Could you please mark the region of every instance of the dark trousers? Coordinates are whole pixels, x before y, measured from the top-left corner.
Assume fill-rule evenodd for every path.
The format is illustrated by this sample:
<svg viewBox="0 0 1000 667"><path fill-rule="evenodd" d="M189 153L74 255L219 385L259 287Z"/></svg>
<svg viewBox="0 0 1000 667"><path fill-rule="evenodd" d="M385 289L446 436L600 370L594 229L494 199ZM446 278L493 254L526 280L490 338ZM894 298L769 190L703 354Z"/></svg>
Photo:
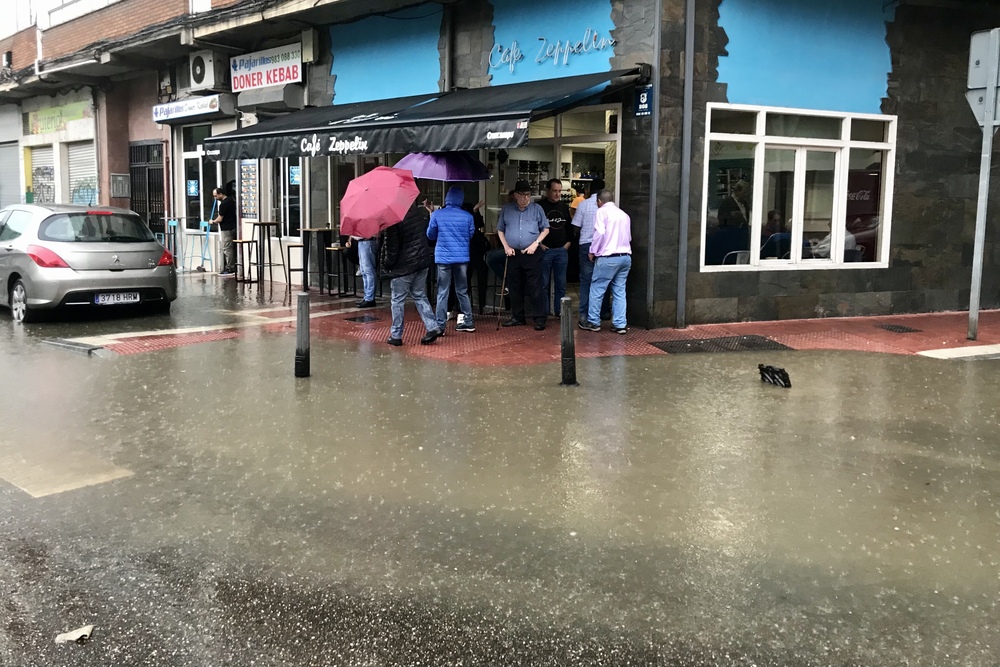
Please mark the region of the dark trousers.
<svg viewBox="0 0 1000 667"><path fill-rule="evenodd" d="M507 281L510 293L512 318L521 321L531 318L538 322L544 323L546 318L542 304L541 291L541 275L542 251L537 251L529 256L520 251L516 251L508 260L507 271Z"/></svg>

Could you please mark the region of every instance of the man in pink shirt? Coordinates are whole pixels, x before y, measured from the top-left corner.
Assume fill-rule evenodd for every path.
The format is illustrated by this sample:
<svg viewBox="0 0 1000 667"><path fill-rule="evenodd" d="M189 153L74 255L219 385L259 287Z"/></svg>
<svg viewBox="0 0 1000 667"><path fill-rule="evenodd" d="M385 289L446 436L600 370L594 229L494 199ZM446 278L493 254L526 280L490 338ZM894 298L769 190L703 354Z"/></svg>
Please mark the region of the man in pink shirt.
<svg viewBox="0 0 1000 667"><path fill-rule="evenodd" d="M631 246L630 217L614 204L610 190L602 190L597 197L598 210L594 227L594 234L590 249L590 259L596 263L590 288L588 321L580 325L584 330L600 332L600 308L605 293L610 285L612 296L612 326L614 332L623 335L627 333L626 304L626 282L631 266Z"/></svg>

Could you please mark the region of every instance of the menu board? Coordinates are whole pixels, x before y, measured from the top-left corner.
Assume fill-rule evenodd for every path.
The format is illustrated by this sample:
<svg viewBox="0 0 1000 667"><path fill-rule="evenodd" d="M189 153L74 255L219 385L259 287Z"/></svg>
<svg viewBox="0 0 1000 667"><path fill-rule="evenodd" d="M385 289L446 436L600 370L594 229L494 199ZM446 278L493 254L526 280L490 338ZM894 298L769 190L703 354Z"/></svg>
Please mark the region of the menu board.
<svg viewBox="0 0 1000 667"><path fill-rule="evenodd" d="M242 160L240 163L240 197L241 217L251 219L258 219L258 160Z"/></svg>

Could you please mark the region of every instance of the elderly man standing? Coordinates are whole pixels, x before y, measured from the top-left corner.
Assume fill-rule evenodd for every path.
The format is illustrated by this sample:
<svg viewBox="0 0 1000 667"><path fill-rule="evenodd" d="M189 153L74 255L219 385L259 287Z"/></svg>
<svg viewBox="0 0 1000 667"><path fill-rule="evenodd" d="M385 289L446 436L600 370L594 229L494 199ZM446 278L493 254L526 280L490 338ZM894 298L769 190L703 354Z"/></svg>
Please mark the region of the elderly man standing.
<svg viewBox="0 0 1000 667"><path fill-rule="evenodd" d="M540 274L542 259L541 244L549 232L549 224L545 212L538 204L531 201L531 189L528 181L517 181L515 185L514 202L505 205L501 210L497 226L498 235L505 252L507 264L507 279L511 303L512 317L503 323L504 327L526 325L526 315L534 319L536 331L545 330L546 318L541 299L541 287Z"/></svg>
<svg viewBox="0 0 1000 667"><path fill-rule="evenodd" d="M589 298L589 309L587 322L580 325L584 329L591 331L601 331L600 312L602 301L610 285L612 296L612 324L614 333L627 334L626 303L626 282L631 266L631 246L630 217L615 205L610 190L601 190L597 196L598 210L594 226L594 232L589 251L589 259L595 263Z"/></svg>
<svg viewBox="0 0 1000 667"><path fill-rule="evenodd" d="M601 179L593 179L590 188L591 196L580 203L572 220L572 225L579 228L579 263L580 285L579 327L584 329L589 316L589 297L594 264L590 256L590 250L598 208L597 196L599 192L605 188L605 182ZM602 315L606 314L608 309L607 304L602 304Z"/></svg>

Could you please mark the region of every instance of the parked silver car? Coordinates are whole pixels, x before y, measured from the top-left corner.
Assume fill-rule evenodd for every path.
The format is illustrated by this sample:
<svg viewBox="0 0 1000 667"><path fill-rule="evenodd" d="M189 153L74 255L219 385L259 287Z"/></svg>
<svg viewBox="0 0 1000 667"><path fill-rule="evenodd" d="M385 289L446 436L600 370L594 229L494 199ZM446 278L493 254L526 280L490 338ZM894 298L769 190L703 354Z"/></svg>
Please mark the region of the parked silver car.
<svg viewBox="0 0 1000 667"><path fill-rule="evenodd" d="M59 205L12 205L0 211L0 302L9 307L15 322L30 321L40 310L74 306L109 307L128 304L145 304L167 311L177 292L177 278L173 258L157 241L143 220L133 212L120 208Z"/></svg>

